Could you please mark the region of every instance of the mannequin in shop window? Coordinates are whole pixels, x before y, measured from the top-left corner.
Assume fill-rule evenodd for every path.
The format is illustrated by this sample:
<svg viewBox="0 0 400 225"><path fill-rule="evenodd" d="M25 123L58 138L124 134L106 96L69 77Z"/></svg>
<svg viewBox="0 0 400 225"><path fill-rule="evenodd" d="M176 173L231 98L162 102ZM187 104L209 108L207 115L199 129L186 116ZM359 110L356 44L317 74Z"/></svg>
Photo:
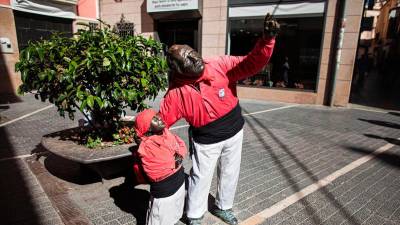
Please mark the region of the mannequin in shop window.
<svg viewBox="0 0 400 225"><path fill-rule="evenodd" d="M257 85L259 86L263 85L264 86L271 87L273 86L273 82L271 80L272 62L271 64L270 62L266 64L259 73L261 76L260 81L261 79L262 83L261 85Z"/></svg>
<svg viewBox="0 0 400 225"><path fill-rule="evenodd" d="M287 56L286 55L285 60L282 67L283 80L286 87L288 87L289 83L289 73L290 69L289 60Z"/></svg>

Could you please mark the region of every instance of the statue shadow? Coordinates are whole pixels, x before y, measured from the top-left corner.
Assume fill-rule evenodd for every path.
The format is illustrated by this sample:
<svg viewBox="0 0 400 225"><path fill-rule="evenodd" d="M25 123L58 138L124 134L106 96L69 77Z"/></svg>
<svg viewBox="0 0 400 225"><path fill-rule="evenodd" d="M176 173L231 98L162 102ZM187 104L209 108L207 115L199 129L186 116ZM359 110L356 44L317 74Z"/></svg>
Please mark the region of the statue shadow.
<svg viewBox="0 0 400 225"><path fill-rule="evenodd" d="M128 183L127 181L119 185L113 187L109 189L110 197L114 199L114 204L118 207L123 211L130 214L135 217L138 225L146 225L146 215L148 208L149 203L150 195L148 191L136 188L134 186L130 181Z"/></svg>
<svg viewBox="0 0 400 225"><path fill-rule="evenodd" d="M385 137L373 134L364 134L364 136L371 138L377 139L381 139L387 141L389 143L400 146L400 140L398 139L387 137Z"/></svg>
<svg viewBox="0 0 400 225"><path fill-rule="evenodd" d="M387 128L400 129L400 124L395 123L391 122L375 120L371 120L360 118L359 119L360 121L367 122L375 125L387 127Z"/></svg>

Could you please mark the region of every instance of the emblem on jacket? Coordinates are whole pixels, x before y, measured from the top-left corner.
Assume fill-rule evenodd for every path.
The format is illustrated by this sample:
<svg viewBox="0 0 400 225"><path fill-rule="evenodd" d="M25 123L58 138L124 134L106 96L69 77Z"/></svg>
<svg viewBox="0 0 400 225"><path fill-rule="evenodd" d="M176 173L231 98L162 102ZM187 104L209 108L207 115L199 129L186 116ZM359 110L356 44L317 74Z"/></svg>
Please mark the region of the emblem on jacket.
<svg viewBox="0 0 400 225"><path fill-rule="evenodd" d="M220 89L218 94L220 98L223 98L225 95L225 91L223 87L222 89Z"/></svg>

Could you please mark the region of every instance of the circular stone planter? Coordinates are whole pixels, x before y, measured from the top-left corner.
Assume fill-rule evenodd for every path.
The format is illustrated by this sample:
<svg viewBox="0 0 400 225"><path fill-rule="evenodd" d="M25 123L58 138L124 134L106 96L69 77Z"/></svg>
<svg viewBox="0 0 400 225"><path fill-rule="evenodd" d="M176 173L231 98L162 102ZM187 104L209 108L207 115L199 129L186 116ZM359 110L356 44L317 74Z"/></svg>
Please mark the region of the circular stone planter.
<svg viewBox="0 0 400 225"><path fill-rule="evenodd" d="M138 146L135 144L129 144L95 149L91 149L77 143L76 133L79 133L81 128L72 128L47 135L43 137L41 143L44 148L50 152L58 156L80 164L81 166L89 168L98 173L101 178L108 178L125 170L129 169L132 163L131 155L133 154L130 152Z"/></svg>

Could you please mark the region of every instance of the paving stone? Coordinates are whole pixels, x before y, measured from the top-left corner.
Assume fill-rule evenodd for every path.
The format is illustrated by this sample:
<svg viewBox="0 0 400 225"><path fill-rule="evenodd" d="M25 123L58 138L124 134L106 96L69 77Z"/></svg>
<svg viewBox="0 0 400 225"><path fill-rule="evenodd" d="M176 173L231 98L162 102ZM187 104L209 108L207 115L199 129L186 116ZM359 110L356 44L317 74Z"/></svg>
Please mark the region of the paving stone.
<svg viewBox="0 0 400 225"><path fill-rule="evenodd" d="M246 117L241 170L234 209L238 214L238 219L243 220L271 206L277 202L388 143L385 139L367 137L365 133L387 138L400 138L400 130L384 124L400 124L400 117L387 114L348 109L337 109L309 106L297 106L295 107ZM400 184L398 167L400 148L396 146L382 155L338 178L333 183L295 203L267 220L263 224L350 224L365 222L371 224L398 224L400 215L399 196ZM93 224L137 224L137 219L142 220L146 211L148 192L143 190L129 189L118 190L121 197L115 197L112 192L125 181L120 178L90 182L83 184L72 182L54 171L49 171L68 187L69 195ZM28 168L21 160L0 161L0 174L11 178L0 180L0 207L9 206L3 211L10 212L4 221L26 223L30 221L43 221L47 224L57 224L57 213ZM77 122L60 118L54 107L0 128L0 159L42 151L38 145L42 136L52 132L76 126ZM17 117L48 105L34 101L33 96L24 96L24 102L11 106L7 112L1 111L1 115L8 113L7 118ZM244 113L279 107L286 104L241 100ZM207 212L204 224L224 224ZM173 131L187 140L187 128ZM217 179L214 175L210 193L215 195ZM73 166L64 163L59 169L72 170ZM191 163L186 159L184 163L186 172L190 170ZM41 162L48 167L51 157ZM157 107L159 98L152 105ZM179 122L180 126L185 124L184 120Z"/></svg>
<svg viewBox="0 0 400 225"><path fill-rule="evenodd" d="M124 224L128 224L132 222L132 221L136 221L134 217L131 215L125 215L125 216L118 218L119 223Z"/></svg>
<svg viewBox="0 0 400 225"><path fill-rule="evenodd" d="M370 225L383 224L387 221L385 219L376 214L371 214L371 215L368 220L367 220L362 224L365 225Z"/></svg>
<svg viewBox="0 0 400 225"><path fill-rule="evenodd" d="M91 219L91 222L95 225L102 225L106 222L101 218L93 218L95 219Z"/></svg>
<svg viewBox="0 0 400 225"><path fill-rule="evenodd" d="M400 204L392 215L391 214L390 220L395 221L399 223L400 223Z"/></svg>

